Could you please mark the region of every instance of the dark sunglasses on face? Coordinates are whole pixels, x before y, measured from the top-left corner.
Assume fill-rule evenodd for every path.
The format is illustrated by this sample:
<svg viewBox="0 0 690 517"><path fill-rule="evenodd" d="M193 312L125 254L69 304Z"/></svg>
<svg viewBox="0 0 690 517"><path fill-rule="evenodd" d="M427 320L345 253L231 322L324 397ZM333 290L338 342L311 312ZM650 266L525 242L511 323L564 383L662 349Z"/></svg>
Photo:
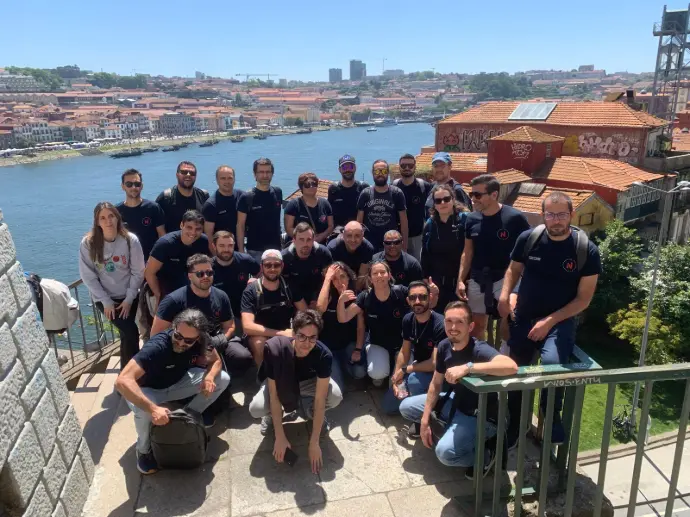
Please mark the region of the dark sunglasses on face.
<svg viewBox="0 0 690 517"><path fill-rule="evenodd" d="M408 299L413 302L416 300L423 302L428 300L428 295L426 294L410 294L409 296L408 294Z"/></svg>
<svg viewBox="0 0 690 517"><path fill-rule="evenodd" d="M282 267L282 263L276 262L272 262L268 263L263 263L263 268L266 269L279 269Z"/></svg>
<svg viewBox="0 0 690 517"><path fill-rule="evenodd" d="M195 276L200 279L206 277L212 278L214 275L214 271L212 270L206 270L202 271L198 271L194 272Z"/></svg>
<svg viewBox="0 0 690 517"><path fill-rule="evenodd" d="M137 187L137 188L142 186L142 182L136 181L127 181L124 183L126 187L130 188L133 187Z"/></svg>
<svg viewBox="0 0 690 517"><path fill-rule="evenodd" d="M173 338L177 341L182 341L186 344L188 345L192 345L196 343L198 339L198 337L194 338L187 338L177 331L173 331Z"/></svg>
<svg viewBox="0 0 690 517"><path fill-rule="evenodd" d="M397 239L395 240L387 241L383 241L383 244L386 246L395 246L403 244L401 239Z"/></svg>
<svg viewBox="0 0 690 517"><path fill-rule="evenodd" d="M197 175L196 171L186 170L182 170L177 173L183 176L187 176L187 175L196 177L195 176Z"/></svg>
<svg viewBox="0 0 690 517"><path fill-rule="evenodd" d="M351 163L346 163L344 164L342 164L339 168L341 173L342 172L353 172L355 169L355 165Z"/></svg>
<svg viewBox="0 0 690 517"><path fill-rule="evenodd" d="M452 197L450 196L443 196L445 197L437 198L435 196L434 200L434 204L439 205L445 203L449 203L452 201Z"/></svg>
<svg viewBox="0 0 690 517"><path fill-rule="evenodd" d="M373 175L376 176L387 176L388 174L388 170L386 169L376 169L373 171Z"/></svg>
<svg viewBox="0 0 690 517"><path fill-rule="evenodd" d="M479 192L473 191L469 193L469 196L474 199L481 199L483 196L489 194L486 192Z"/></svg>
<svg viewBox="0 0 690 517"><path fill-rule="evenodd" d="M311 180L313 181L306 181L303 185L304 188L309 188L318 187L319 182L317 181Z"/></svg>
<svg viewBox="0 0 690 517"><path fill-rule="evenodd" d="M401 164L399 165L400 169L405 170L411 170L415 168L415 164L413 163L404 163L406 164Z"/></svg>

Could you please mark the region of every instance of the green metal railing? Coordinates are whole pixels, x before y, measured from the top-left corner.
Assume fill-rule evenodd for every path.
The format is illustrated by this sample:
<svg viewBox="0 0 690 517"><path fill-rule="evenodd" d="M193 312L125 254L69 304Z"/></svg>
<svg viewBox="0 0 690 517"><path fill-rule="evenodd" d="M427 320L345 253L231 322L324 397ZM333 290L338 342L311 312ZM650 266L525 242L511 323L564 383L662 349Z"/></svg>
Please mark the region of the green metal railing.
<svg viewBox="0 0 690 517"><path fill-rule="evenodd" d="M645 384L640 422L647 422L654 384L659 381L686 381L665 515L672 516L690 408L690 363L602 370L600 366L577 348L574 356L578 362L570 364L520 367L516 376L506 378L490 377L466 377L461 380L464 386L479 395L475 465L483 465L485 450L485 422L487 414L487 398L490 393L498 393L498 415L495 470L490 500L485 497L481 468L475 469L473 496L455 497L456 501L477 517L488 515L495 516L505 513L506 505L513 505L515 517L521 516L523 498L530 496L538 498L538 516L545 516L547 497L553 494L549 491L549 475L553 462L558 473L557 491L565 494L565 517L571 517L573 509L580 429L586 386L604 384L608 385L596 494L594 501L594 517L600 517L603 502L607 460L611 436L616 387L620 384L640 382ZM524 487L525 462L527 447L527 431L530 426L535 390L547 390L547 398L539 465L539 480L536 487ZM510 493L502 483L503 461L508 395L512 390L521 392L521 405L515 481ZM641 424L637 434L635 456L627 515L634 517L645 445L646 426ZM552 455L551 435L554 412L555 392L557 388L565 388L563 417L566 439L558 448L557 456Z"/></svg>

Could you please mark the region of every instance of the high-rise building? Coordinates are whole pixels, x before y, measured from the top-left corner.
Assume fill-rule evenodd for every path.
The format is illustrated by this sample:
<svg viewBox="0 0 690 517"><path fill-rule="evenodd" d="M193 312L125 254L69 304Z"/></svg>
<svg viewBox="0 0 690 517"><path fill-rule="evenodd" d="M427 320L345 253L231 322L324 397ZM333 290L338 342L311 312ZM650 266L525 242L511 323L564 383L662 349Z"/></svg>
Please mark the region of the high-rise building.
<svg viewBox="0 0 690 517"><path fill-rule="evenodd" d="M332 83L342 82L342 69L338 68L332 68L330 69L329 70L329 82Z"/></svg>
<svg viewBox="0 0 690 517"><path fill-rule="evenodd" d="M195 73L195 78L198 80L202 80L206 78L206 76L203 72L197 71Z"/></svg>
<svg viewBox="0 0 690 517"><path fill-rule="evenodd" d="M350 81L359 81L364 79L366 75L366 64L359 60L350 60Z"/></svg>
<svg viewBox="0 0 690 517"><path fill-rule="evenodd" d="M279 81L279 87L287 87L288 85L288 80L285 78L280 78Z"/></svg>

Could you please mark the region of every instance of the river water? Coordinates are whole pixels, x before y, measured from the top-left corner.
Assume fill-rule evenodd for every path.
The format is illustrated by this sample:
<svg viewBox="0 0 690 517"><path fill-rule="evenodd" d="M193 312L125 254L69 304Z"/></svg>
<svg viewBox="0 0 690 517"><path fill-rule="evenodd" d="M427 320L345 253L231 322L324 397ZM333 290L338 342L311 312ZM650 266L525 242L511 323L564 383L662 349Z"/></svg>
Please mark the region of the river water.
<svg viewBox="0 0 690 517"><path fill-rule="evenodd" d="M143 173L144 184L143 197L154 200L163 189L175 184L175 168L180 161L189 160L195 163L199 171L196 186L215 191L214 171L220 164L228 164L236 170L236 186L242 190L253 186L252 162L261 155L271 158L276 168L274 183L282 188L285 196L297 189L297 177L301 172L314 171L320 178L336 180L340 177L337 168L338 158L346 153L356 157L358 166L357 179L364 177L371 183L370 166L376 158L395 162L404 153L418 154L421 147L434 141L434 128L427 124L404 124L380 129L376 132L367 132L366 127L273 137L263 140L246 139L243 143L222 142L212 147L200 148L195 144L176 152L155 152L136 157L113 159L107 156L83 157L9 167L0 167L0 207L14 239L19 259L25 271L33 271L45 278L53 278L68 283L78 278L78 250L81 237L91 228L93 207L100 201L107 200L117 204L125 196L120 187L120 174L131 166Z"/></svg>

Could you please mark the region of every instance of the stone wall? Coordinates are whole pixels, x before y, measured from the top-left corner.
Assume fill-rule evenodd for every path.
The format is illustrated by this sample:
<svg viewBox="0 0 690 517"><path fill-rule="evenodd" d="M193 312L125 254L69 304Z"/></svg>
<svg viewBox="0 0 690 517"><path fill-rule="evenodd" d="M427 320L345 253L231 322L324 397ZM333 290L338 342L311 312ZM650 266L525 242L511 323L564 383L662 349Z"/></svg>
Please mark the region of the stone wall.
<svg viewBox="0 0 690 517"><path fill-rule="evenodd" d="M90 452L86 444L53 350L49 349L49 344L21 266L17 261L13 239L0 211L0 517L80 517L88 492L94 469Z"/></svg>

